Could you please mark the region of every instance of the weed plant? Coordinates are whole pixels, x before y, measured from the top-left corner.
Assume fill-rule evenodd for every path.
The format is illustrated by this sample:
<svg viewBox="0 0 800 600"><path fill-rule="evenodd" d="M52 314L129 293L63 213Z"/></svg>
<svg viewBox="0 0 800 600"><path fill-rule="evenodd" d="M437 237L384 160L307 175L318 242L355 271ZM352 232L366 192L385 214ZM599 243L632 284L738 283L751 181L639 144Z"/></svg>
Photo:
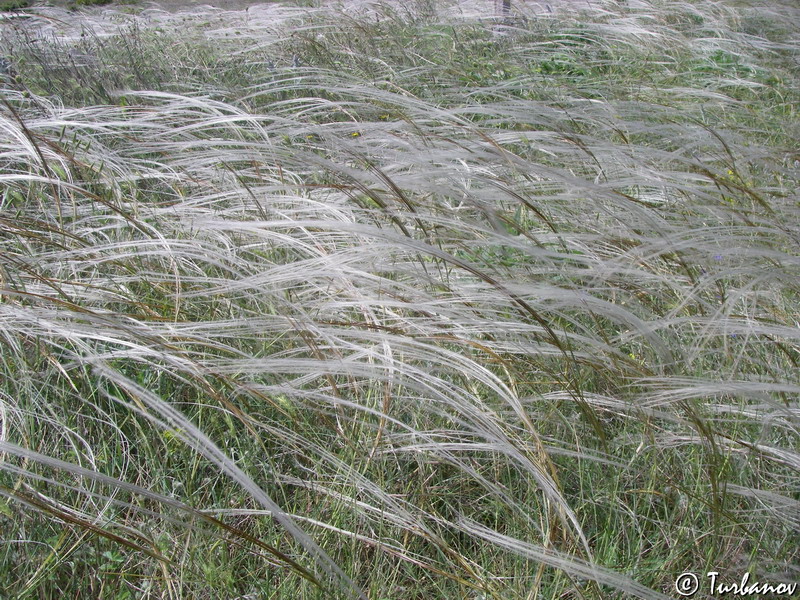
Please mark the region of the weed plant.
<svg viewBox="0 0 800 600"><path fill-rule="evenodd" d="M671 598L678 573L719 571L724 580L797 581L800 520L798 432L800 267L798 13L788 5L757 13L720 3L638 1L543 17L516 15L501 23L432 4L286 10L283 20L175 16L152 28L141 22L116 35L57 40L7 28L1 41L17 72L3 84L0 114L0 525L0 590L8 598L494 598Z"/></svg>

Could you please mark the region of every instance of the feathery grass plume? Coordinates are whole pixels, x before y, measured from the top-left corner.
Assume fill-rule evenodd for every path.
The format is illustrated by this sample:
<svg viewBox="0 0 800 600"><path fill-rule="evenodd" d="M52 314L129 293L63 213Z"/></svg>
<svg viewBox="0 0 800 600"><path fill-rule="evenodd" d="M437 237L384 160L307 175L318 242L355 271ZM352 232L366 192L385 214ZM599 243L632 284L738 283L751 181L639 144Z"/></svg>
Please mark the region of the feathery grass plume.
<svg viewBox="0 0 800 600"><path fill-rule="evenodd" d="M112 12L84 14L96 30L82 37L44 18L3 34L4 53L15 58L16 82L4 84L0 112L0 498L2 585L11 596L67 594L102 597L667 598L680 572L716 570L738 582L745 570L761 581L793 581L798 557L798 258L797 52L800 17L796 8L778 3L753 21L750 9L708 2L642 2L589 2L542 15L518 5L500 31L489 2L453 5L348 3L314 8L272 5L198 15L143 12L121 26Z"/></svg>

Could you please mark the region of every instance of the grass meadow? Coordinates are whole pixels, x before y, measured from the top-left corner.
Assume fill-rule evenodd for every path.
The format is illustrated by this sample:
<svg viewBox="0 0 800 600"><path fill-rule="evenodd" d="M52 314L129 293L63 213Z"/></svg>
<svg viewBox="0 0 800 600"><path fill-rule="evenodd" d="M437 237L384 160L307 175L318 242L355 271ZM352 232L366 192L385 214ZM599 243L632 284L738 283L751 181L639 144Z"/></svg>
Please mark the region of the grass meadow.
<svg viewBox="0 0 800 600"><path fill-rule="evenodd" d="M722 581L797 582L800 558L800 252L800 11L788 3L633 0L534 14L517 2L503 19L423 0L401 4L279 7L274 20L218 11L119 21L116 30L61 36L36 34L35 19L4 20L0 44L5 57L0 106L0 598L200 599L541 600L678 597L673 583L683 571L699 574L699 598L711 598L705 573L717 570Z"/></svg>

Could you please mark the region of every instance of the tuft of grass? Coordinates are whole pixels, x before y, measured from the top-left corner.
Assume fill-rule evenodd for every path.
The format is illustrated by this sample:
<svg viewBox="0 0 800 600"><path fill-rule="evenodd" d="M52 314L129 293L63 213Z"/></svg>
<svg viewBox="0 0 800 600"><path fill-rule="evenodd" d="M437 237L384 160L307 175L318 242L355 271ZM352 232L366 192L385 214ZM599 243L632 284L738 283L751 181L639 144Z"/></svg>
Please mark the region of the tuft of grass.
<svg viewBox="0 0 800 600"><path fill-rule="evenodd" d="M0 12L12 12L27 8L31 5L31 0L5 0L2 2L0 2Z"/></svg>
<svg viewBox="0 0 800 600"><path fill-rule="evenodd" d="M188 598L670 598L680 573L719 571L721 580L795 581L800 538L798 418L799 272L797 9L779 5L749 23L749 9L700 1L609 3L578 13L494 17L430 3L332 7L271 6L240 13L166 17L150 25L135 18L122 31L48 37L19 22L3 32L2 45L17 72L0 105L0 394L0 586L9 597Z"/></svg>

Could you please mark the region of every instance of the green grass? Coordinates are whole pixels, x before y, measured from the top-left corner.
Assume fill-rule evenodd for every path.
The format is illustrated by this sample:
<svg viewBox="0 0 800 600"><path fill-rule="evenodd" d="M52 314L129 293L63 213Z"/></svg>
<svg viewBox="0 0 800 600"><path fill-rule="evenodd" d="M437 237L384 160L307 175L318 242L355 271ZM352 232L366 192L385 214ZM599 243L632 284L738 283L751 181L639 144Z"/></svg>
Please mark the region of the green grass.
<svg viewBox="0 0 800 600"><path fill-rule="evenodd" d="M0 597L426 599L672 598L679 573L719 571L723 581L796 582L800 543L798 424L799 164L798 12L787 5L759 11L707 2L653 2L634 5L607 3L599 11L493 22L427 3L358 10L275 8L276 17L180 16L74 42L34 36L20 24L6 30L1 41L18 75L2 92L0 118Z"/></svg>
<svg viewBox="0 0 800 600"><path fill-rule="evenodd" d="M6 0L0 3L0 12L11 12L26 8L28 8L31 4L30 0Z"/></svg>
<svg viewBox="0 0 800 600"><path fill-rule="evenodd" d="M75 0L75 5L80 6L92 6L107 5L109 4L114 0Z"/></svg>

